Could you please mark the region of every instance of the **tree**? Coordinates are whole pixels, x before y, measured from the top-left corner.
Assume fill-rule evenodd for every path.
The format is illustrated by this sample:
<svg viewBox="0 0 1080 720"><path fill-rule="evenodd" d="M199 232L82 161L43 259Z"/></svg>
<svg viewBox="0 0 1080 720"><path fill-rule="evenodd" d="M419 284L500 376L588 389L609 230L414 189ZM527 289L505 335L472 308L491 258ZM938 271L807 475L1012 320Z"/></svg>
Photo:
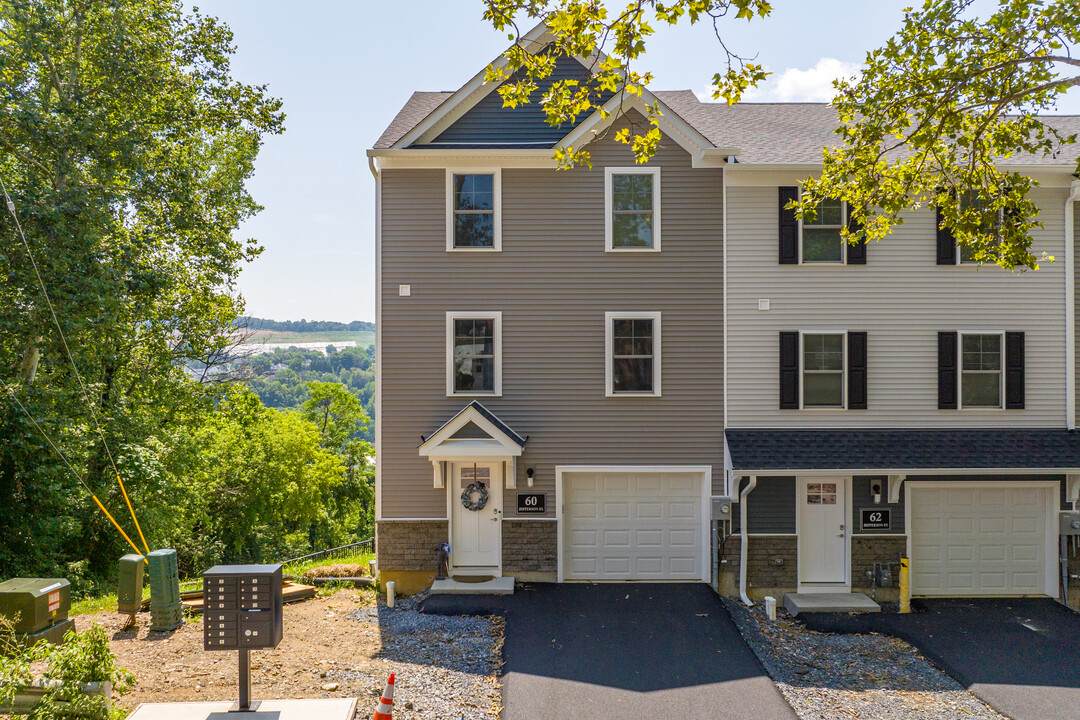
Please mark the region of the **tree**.
<svg viewBox="0 0 1080 720"><path fill-rule="evenodd" d="M838 93L833 103L839 113L842 146L825 151L823 175L804 184L803 214L827 197L844 199L861 230L851 234L850 242L882 239L903 221L900 211L926 201L936 206L959 244L968 247L976 259L1006 267L1037 268L1040 260L1031 253L1031 231L1040 225L1037 206L1027 197L1034 181L998 161L1005 157L1052 154L1077 141L1075 134L1065 134L1038 113L1048 111L1068 88L1080 86L1080 62L1067 49L1080 43L1080 5L1074 0L1001 0L995 13L983 21L969 15L973 0L927 0L921 10L907 13L901 30L883 47L868 54L861 78L836 82Z"/></svg>
<svg viewBox="0 0 1080 720"><path fill-rule="evenodd" d="M654 33L652 24L710 23L726 55L726 70L713 75L713 98L723 97L730 105L738 101L746 90L768 77L763 67L729 49L720 34L720 23L730 15L745 20L766 16L772 11L768 0L633 0L620 10L609 12L606 2L575 0L485 0L484 18L497 30L506 31L514 44L505 53L506 65L488 67L487 82L502 82L498 90L507 108L530 102L539 82L551 75L560 56L588 58L592 75L587 80L569 79L554 82L541 100L551 126L576 122L578 117L596 110L606 118L610 113L602 107L603 99L613 93L640 97L653 76L633 69L631 65L645 53L647 38ZM631 146L638 162L645 162L656 152L661 136L658 126L659 107L649 108L650 128L639 131L625 128L614 135L617 140ZM522 43L523 35L517 21L523 17L533 23L544 20L553 38L550 52L533 53ZM588 149L571 147L555 151L561 169L589 163Z"/></svg>
<svg viewBox="0 0 1080 720"><path fill-rule="evenodd" d="M368 420L358 398L342 383L313 381L308 383L309 398L302 403L302 414L304 418L314 423L319 429L324 447L340 451L352 437L362 431Z"/></svg>
<svg viewBox="0 0 1080 720"><path fill-rule="evenodd" d="M97 564L110 566L122 545L75 480L76 474L114 509L123 507L112 473L191 407L206 402L204 386L188 381L182 366L187 361L213 362L232 341L232 323L244 306L234 286L240 267L261 252L255 240L234 239L231 232L260 208L245 188L263 137L283 131L282 105L261 87L236 83L230 75L231 31L214 19L185 9L182 0L6 0L0 8L0 176L25 231L25 245L6 204L0 205L0 386L0 426L11 441L0 444L0 534L5 543L32 542L44 535L58 538L58 555L93 556ZM40 417L74 467L72 473L63 465L8 394L15 393L32 416ZM128 486L138 506L142 490L137 480ZM34 509L62 507L55 515ZM40 357L36 374L28 371Z"/></svg>
<svg viewBox="0 0 1080 720"><path fill-rule="evenodd" d="M999 0L996 11L983 21L972 15L973 0L927 0L920 11L907 11L900 31L881 48L868 53L862 76L836 82L839 147L825 151L822 176L806 180L797 212L811 217L823 198L840 198L848 203L855 230L844 232L850 243L882 239L903 221L901 211L929 203L939 207L943 224L976 259L1010 268L1037 268L1040 260L1031 253L1031 231L1039 226L1038 209L1027 197L1033 180L998 163L1003 157L1054 154L1077 139L1037 114L1051 109L1064 91L1080 85L1080 62L1069 51L1080 43L1080 5L1074 0ZM733 10L736 18L766 17L771 9L767 1L737 0L662 3L656 0L636 0L610 13L606 3L569 0L486 0L485 18L498 30L513 29L505 68L488 68L489 81L506 81L499 89L506 107L532 101L537 81L549 76L559 55L589 58L602 51L608 59L594 63L587 81L561 80L540 101L555 126L596 110L598 98L614 91L637 96L652 76L631 70L630 63L642 57L653 24L710 21L726 55L727 69L713 75L713 97L735 104L747 88L762 82L769 73L727 49L717 22ZM656 107L651 107L649 130L620 130L614 138L631 146L638 162L648 162L660 142ZM514 21L518 17L545 21L554 38L550 52L530 54ZM561 169L589 162L588 149L578 147L555 151Z"/></svg>

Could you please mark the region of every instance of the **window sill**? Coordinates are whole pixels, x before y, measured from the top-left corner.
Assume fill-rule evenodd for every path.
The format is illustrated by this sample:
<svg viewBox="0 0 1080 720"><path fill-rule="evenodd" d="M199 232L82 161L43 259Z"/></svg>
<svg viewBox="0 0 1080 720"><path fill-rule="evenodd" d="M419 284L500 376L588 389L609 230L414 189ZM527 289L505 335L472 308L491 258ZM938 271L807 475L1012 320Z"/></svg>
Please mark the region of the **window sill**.
<svg viewBox="0 0 1080 720"><path fill-rule="evenodd" d="M608 247L604 252L611 253L660 253L662 250L658 247Z"/></svg>
<svg viewBox="0 0 1080 720"><path fill-rule="evenodd" d="M449 398L470 397L502 397L502 392L490 392L472 393L456 392L454 393L449 393L445 396Z"/></svg>
<svg viewBox="0 0 1080 720"><path fill-rule="evenodd" d="M641 392L609 392L606 393L605 397L612 398L658 398L663 396L659 393Z"/></svg>
<svg viewBox="0 0 1080 720"><path fill-rule="evenodd" d="M465 253L494 253L501 252L501 247L447 247L445 252L452 253L456 252Z"/></svg>

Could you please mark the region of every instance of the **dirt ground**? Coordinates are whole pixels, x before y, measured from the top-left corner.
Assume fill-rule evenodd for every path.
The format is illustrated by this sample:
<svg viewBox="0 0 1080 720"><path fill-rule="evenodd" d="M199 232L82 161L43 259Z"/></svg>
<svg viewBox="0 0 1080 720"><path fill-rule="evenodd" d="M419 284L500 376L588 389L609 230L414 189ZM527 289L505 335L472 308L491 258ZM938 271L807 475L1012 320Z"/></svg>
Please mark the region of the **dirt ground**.
<svg viewBox="0 0 1080 720"><path fill-rule="evenodd" d="M359 622L347 616L377 605L372 591L340 590L334 594L288 605L284 609L284 630L282 643L274 650L252 651L252 699L358 697L357 718L370 718L387 677L392 672L403 673L402 656L387 652L394 660L379 655L383 645L379 622ZM202 617L189 618L182 628L172 633L149 632L149 613L139 614L137 628L124 629L125 618L111 611L76 617L77 630L85 630L92 623L103 625L112 640L111 644L119 665L134 673L138 683L117 702L130 712L141 703L158 702L233 700L237 698L237 652L205 652L202 647ZM498 681L493 675L475 677L476 690L498 693ZM415 714L398 705L394 716L407 718L428 715L422 712ZM414 675L442 672L442 668L417 666Z"/></svg>

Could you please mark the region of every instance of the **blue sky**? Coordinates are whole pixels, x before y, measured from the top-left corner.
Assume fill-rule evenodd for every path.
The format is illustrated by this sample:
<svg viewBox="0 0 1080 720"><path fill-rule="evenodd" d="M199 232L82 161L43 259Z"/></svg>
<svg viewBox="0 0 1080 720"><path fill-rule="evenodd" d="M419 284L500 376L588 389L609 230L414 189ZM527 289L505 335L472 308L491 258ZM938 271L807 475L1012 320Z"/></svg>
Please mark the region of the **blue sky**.
<svg viewBox="0 0 1080 720"><path fill-rule="evenodd" d="M262 256L242 271L239 284L251 315L282 320L374 320L374 185L365 154L413 90L455 90L504 50L507 40L482 20L483 4L477 0L411 0L407 3L372 0L202 0L193 4L228 23L235 35L234 75L242 81L268 85L271 93L283 98L287 117L285 134L266 141L250 189L266 210L240 228L240 235L257 238L266 248ZM839 1L773 0L773 15L763 20L726 22L721 28L732 51L756 56L775 76L751 100L827 100L831 78L855 70L868 51L881 45L899 27L903 10L913 0ZM657 31L639 68L654 73L653 88L706 90L710 76L723 68L723 55L709 26ZM1072 90L1059 112L1080 113L1080 90Z"/></svg>

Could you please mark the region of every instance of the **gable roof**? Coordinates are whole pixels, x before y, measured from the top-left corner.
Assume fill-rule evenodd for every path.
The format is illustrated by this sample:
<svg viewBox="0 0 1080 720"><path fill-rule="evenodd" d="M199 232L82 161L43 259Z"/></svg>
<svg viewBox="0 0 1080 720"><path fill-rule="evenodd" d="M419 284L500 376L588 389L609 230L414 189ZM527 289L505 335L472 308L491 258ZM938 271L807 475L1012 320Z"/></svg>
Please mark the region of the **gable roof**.
<svg viewBox="0 0 1080 720"><path fill-rule="evenodd" d="M828 103L759 103L743 102L729 107L725 103L703 102L690 90L656 91L652 94L662 103L662 110L669 110L702 137L706 146L718 150L731 147L739 163L749 164L804 165L820 165L823 147L836 146L838 138L833 132L839 123L835 110ZM375 144L374 149L388 149L454 94L453 93L414 93ZM1072 167L1080 156L1080 143L1062 147L1055 155L1019 155L1000 160L1002 166ZM1041 120L1064 134L1080 133L1080 115L1045 115Z"/></svg>
<svg viewBox="0 0 1080 720"><path fill-rule="evenodd" d="M478 433L468 432L461 436L455 437L461 431L471 424L483 431L487 438L507 447L514 446L514 454L518 454L528 441L528 436L519 434L479 402L474 400L467 405L430 434L421 436L420 455L428 455L439 448L456 440L465 441L478 438Z"/></svg>

